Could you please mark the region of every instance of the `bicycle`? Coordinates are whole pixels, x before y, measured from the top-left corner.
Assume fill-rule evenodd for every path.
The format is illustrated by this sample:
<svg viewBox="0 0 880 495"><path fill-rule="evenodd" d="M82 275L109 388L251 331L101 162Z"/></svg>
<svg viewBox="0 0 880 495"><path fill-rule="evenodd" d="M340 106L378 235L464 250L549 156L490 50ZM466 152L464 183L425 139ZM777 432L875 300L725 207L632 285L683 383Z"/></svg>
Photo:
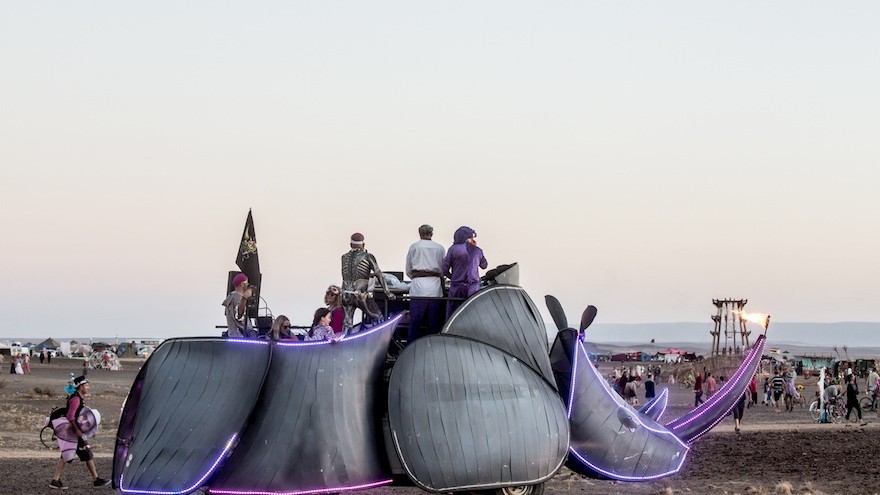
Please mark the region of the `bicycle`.
<svg viewBox="0 0 880 495"><path fill-rule="evenodd" d="M39 437L42 444L49 449L57 450L58 446L56 442L56 438L55 431L52 425L52 418L62 412L60 407L53 407L49 415L45 419L44 427L39 431Z"/></svg>
<svg viewBox="0 0 880 495"><path fill-rule="evenodd" d="M43 445L49 449L57 450L58 448L56 441L55 431L51 424L46 424L41 430L39 434L40 440Z"/></svg>
<svg viewBox="0 0 880 495"><path fill-rule="evenodd" d="M825 405L825 412L826 422L838 424L842 423L845 419L846 413L846 409L843 401L834 399L830 403ZM818 422L821 417L821 410L819 407L819 400L814 400L809 407L809 412L813 420Z"/></svg>

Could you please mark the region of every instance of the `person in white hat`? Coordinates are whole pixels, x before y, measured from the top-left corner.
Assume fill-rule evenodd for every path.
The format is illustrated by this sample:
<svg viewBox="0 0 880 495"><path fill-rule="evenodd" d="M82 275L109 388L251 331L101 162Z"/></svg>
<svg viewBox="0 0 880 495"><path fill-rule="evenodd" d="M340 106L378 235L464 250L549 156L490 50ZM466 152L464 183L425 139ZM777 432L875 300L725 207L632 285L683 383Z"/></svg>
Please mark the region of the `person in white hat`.
<svg viewBox="0 0 880 495"><path fill-rule="evenodd" d="M77 457L86 464L93 481L93 487L102 487L110 484L110 480L99 477L95 466L94 459L90 446L86 440L87 433L82 431L80 422L85 406L84 396L89 393L89 382L84 375L73 379L74 392L68 397L65 416L56 418L53 422L62 456L58 461L54 475L48 486L53 489L67 489L60 479L66 463L70 463ZM61 434L62 426L65 431L73 434Z"/></svg>

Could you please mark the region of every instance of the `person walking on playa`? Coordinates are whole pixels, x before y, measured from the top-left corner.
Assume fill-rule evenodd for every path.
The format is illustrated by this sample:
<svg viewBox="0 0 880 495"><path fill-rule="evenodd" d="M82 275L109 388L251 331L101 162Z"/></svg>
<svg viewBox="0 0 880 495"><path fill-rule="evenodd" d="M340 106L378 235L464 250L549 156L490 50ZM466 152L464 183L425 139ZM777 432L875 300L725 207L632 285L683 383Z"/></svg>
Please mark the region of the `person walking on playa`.
<svg viewBox="0 0 880 495"><path fill-rule="evenodd" d="M878 375L876 367L873 367L866 380L866 386L867 392L872 399L871 410L873 410L876 403L876 393L878 385L878 382L880 382L880 375Z"/></svg>
<svg viewBox="0 0 880 495"><path fill-rule="evenodd" d="M746 400L749 393L747 389L742 395L736 404L733 409L733 415L735 423L735 431L738 435L740 433L741 421L743 417L744 413Z"/></svg>
<svg viewBox="0 0 880 495"><path fill-rule="evenodd" d="M780 369L770 383L772 391L772 396L774 403L775 411L780 414L781 410L781 405L785 384L783 376L782 377L783 373Z"/></svg>
<svg viewBox="0 0 880 495"><path fill-rule="evenodd" d="M75 391L67 398L66 419L77 438L77 445L75 451L72 447L69 449L61 448L61 457L58 461L53 477L48 486L53 489L67 489L60 479L66 463L70 463L77 457L87 465L88 470L92 477L94 487L102 487L110 484L110 480L99 477L95 466L93 453L90 446L85 438L85 433L80 429L78 421L82 410L85 405L84 396L89 394L89 382L83 375L74 379L73 384ZM59 437L59 448L63 440Z"/></svg>
<svg viewBox="0 0 880 495"><path fill-rule="evenodd" d="M645 396L646 402L649 401L655 397L655 384L652 373L648 373L646 381L644 382L645 392Z"/></svg>
<svg viewBox="0 0 880 495"><path fill-rule="evenodd" d="M703 381L702 374L697 374L694 383L694 389L693 389L695 396L694 407L697 407L704 402L702 398L703 392Z"/></svg>
<svg viewBox="0 0 880 495"><path fill-rule="evenodd" d="M848 422L853 409L857 410L858 418L861 422L861 426L866 426L868 423L863 421L862 410L859 401L859 391L855 374L851 374L847 376L846 403L846 414L845 418Z"/></svg>
<svg viewBox="0 0 880 495"><path fill-rule="evenodd" d="M706 392L707 398L712 396L717 390L717 385L716 381L711 372L707 372L705 381L706 385Z"/></svg>
<svg viewBox="0 0 880 495"><path fill-rule="evenodd" d="M758 393L757 392L757 371L751 379L748 386L748 390L750 394L750 400L748 401L747 408L757 404Z"/></svg>

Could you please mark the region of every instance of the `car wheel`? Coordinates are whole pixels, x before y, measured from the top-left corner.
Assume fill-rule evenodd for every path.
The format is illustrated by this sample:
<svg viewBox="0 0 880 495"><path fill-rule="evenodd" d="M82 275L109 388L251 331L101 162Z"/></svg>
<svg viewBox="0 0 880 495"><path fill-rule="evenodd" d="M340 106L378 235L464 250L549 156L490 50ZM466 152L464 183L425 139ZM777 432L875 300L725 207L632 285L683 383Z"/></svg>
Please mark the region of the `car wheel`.
<svg viewBox="0 0 880 495"><path fill-rule="evenodd" d="M487 490L471 491L467 493L470 495L542 495L544 492L544 484L538 484L536 485L524 485L507 487L491 490Z"/></svg>

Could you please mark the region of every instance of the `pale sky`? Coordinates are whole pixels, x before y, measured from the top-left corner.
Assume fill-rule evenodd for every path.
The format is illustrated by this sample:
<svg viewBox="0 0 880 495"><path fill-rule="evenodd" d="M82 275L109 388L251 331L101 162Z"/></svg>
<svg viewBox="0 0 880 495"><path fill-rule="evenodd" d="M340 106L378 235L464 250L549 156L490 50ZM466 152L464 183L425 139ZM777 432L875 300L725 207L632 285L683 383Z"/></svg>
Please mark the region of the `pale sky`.
<svg viewBox="0 0 880 495"><path fill-rule="evenodd" d="M880 141L880 5L876 2L261 2L0 2L0 213L3 226L0 336L68 337L214 335L224 320L221 303L248 209L253 208L266 299L272 312L308 324L328 284L340 281L339 259L353 231L360 231L384 270L401 270L420 223L434 224L437 241L448 246L460 224L473 227L491 265L520 262L523 286L543 310L543 294L556 294L574 322L586 304L597 305L601 323L705 321L709 330L712 298L749 298L748 309L788 322L880 321L880 231L877 227Z"/></svg>

